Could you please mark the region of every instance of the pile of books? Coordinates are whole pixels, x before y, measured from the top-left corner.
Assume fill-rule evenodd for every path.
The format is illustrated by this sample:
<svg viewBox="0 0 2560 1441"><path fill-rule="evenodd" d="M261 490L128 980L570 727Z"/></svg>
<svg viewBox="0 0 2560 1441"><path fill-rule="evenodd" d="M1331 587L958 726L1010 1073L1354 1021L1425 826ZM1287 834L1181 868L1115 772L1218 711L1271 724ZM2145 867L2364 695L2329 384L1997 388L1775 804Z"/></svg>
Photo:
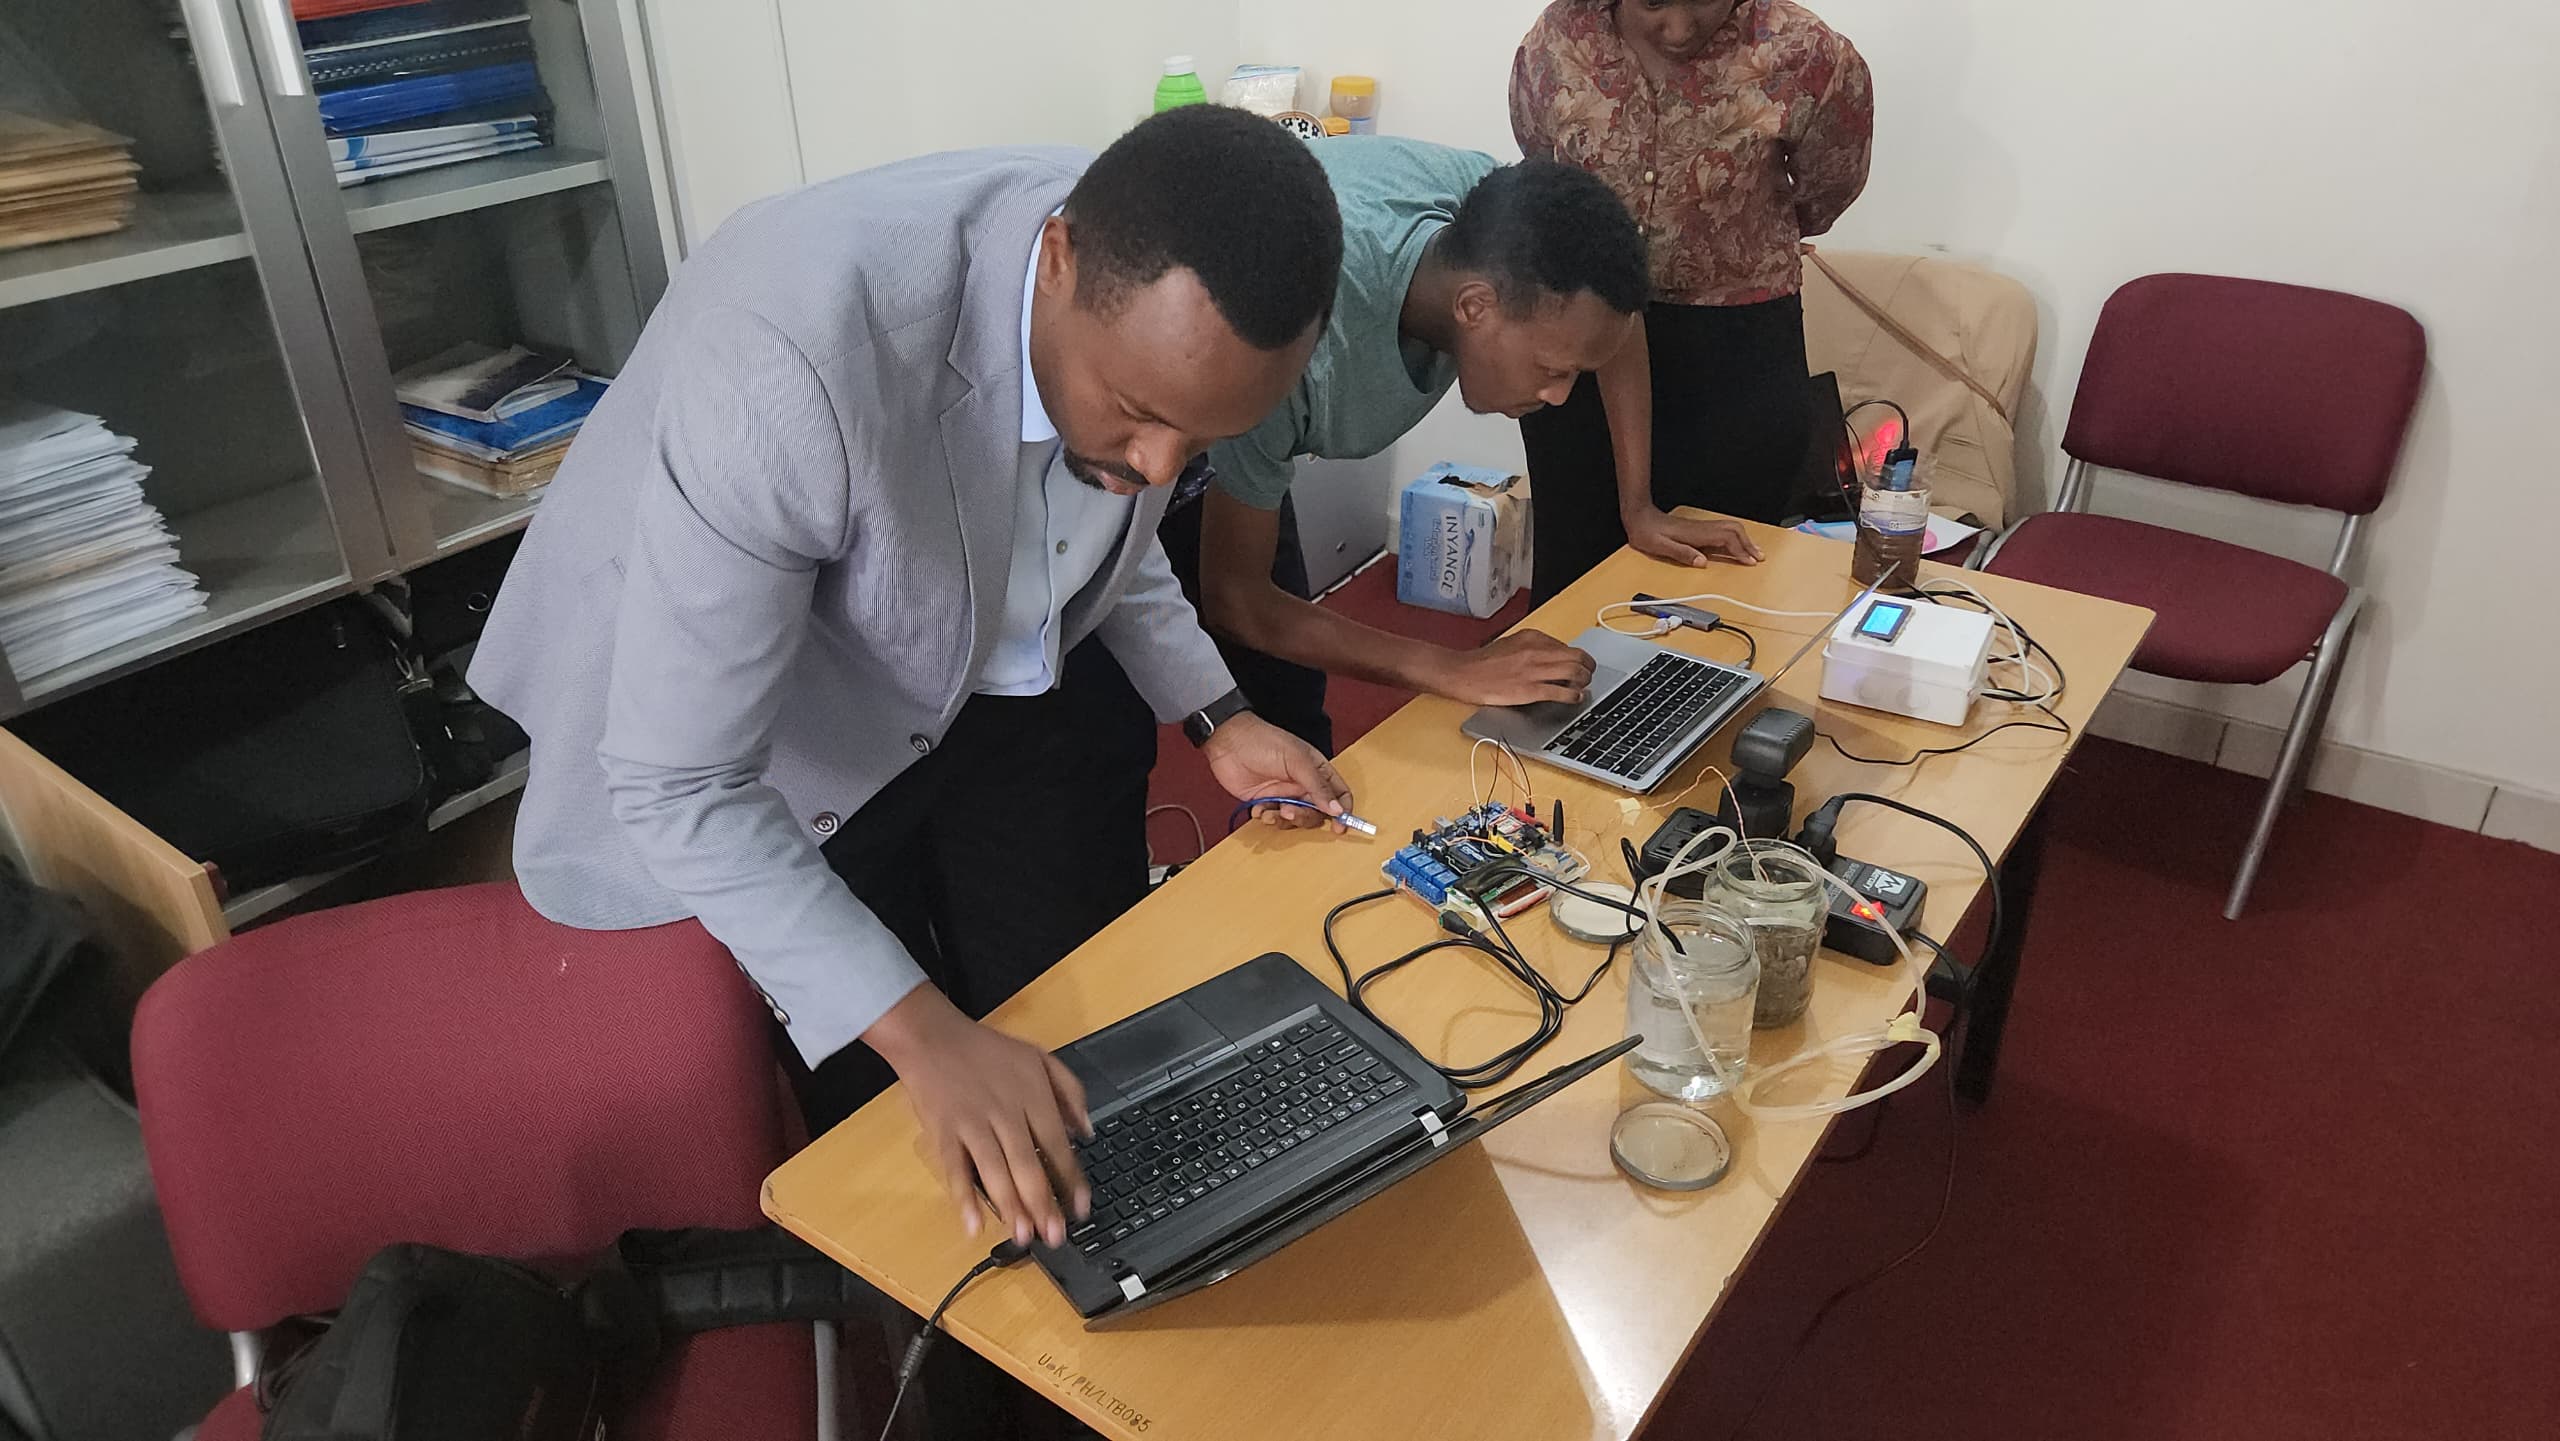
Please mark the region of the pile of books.
<svg viewBox="0 0 2560 1441"><path fill-rule="evenodd" d="M569 358L536 353L519 346L505 349L466 344L398 375L396 382L414 463L424 475L486 495L510 499L537 490L552 478L575 435L606 390L606 381L576 370Z"/></svg>
<svg viewBox="0 0 2560 1441"><path fill-rule="evenodd" d="M111 432L99 417L0 396L0 648L21 685L198 613L210 603L196 576L180 567L178 545L163 516L141 488L150 468L132 459L136 441Z"/></svg>
<svg viewBox="0 0 2560 1441"><path fill-rule="evenodd" d="M339 184L344 186L543 146L548 102L536 69L527 0L295 0L294 10Z"/></svg>
<svg viewBox="0 0 2560 1441"><path fill-rule="evenodd" d="M127 139L91 125L48 121L0 110L0 251L115 232L131 222L139 168Z"/></svg>

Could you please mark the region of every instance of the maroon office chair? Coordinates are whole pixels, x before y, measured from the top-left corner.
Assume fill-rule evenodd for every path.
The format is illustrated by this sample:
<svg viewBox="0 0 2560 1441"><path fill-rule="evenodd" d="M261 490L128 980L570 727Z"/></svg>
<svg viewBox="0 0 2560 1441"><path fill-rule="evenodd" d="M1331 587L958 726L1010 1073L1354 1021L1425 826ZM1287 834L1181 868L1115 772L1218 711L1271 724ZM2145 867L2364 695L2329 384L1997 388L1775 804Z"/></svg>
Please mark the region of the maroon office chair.
<svg viewBox="0 0 2560 1441"><path fill-rule="evenodd" d="M2226 918L2237 918L2246 903L2280 811L2305 780L2364 596L2344 579L2362 520L2381 504L2392 479L2422 383L2427 345L2420 322L2398 307L2333 291L2203 275L2165 274L2134 280L2111 296L2095 329L2062 444L2071 461L2055 512L2028 518L2001 540L1985 562L1989 571L2147 607L2159 615L2132 664L2149 673L2201 682L2264 685L2307 658L2312 667L2225 907ZM2344 520L2326 571L2210 538L2128 520L2085 514L2094 468L2115 469L2273 502L2339 512Z"/></svg>
<svg viewBox="0 0 2560 1441"><path fill-rule="evenodd" d="M602 1252L627 1227L758 1226L761 1179L783 1158L785 1129L766 1012L723 949L692 923L621 933L580 932L542 920L509 884L402 895L281 922L182 961L151 988L136 1015L132 1051L145 1145L182 1283L201 1321L232 1334L239 1385L199 1430L199 1441L254 1439L263 1419L250 1398L267 1331L291 1317L337 1308L369 1256L391 1242L415 1242L568 1266ZM707 1333L676 1343L614 1435L678 1441L821 1437L822 1399L811 1327L771 1325Z"/></svg>

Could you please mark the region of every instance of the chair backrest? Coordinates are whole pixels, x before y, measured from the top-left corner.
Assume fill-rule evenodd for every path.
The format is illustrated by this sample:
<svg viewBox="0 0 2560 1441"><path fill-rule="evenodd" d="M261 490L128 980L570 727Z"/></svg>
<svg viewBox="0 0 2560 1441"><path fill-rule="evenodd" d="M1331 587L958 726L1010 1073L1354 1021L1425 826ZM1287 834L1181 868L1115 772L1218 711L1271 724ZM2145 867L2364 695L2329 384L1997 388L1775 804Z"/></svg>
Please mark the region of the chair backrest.
<svg viewBox="0 0 2560 1441"><path fill-rule="evenodd" d="M2365 516L2379 506L2387 491L2422 383L2426 357L2425 330L2405 309L2343 293L2260 281L2164 273L2131 281L2109 298L2093 335L2063 442L2066 453L2088 464L2265 499Z"/></svg>
<svg viewBox="0 0 2560 1441"><path fill-rule="evenodd" d="M769 1016L722 948L692 923L631 932L585 933L542 920L510 884L403 895L263 927L181 962L148 991L135 1021L134 1058L144 1137L181 1279L201 1320L221 1330L251 1331L338 1304L367 1259L384 1244L408 1240L544 1263L591 1257L627 1227L755 1226L762 1177L784 1154Z"/></svg>

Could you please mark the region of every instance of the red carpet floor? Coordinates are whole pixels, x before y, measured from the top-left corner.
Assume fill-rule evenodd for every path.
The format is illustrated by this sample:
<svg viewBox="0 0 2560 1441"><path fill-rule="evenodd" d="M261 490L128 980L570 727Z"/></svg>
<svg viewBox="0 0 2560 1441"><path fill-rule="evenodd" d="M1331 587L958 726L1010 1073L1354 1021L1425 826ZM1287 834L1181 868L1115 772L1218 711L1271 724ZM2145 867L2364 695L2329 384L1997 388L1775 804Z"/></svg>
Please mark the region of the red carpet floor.
<svg viewBox="0 0 2560 1441"><path fill-rule="evenodd" d="M1896 1099L1864 1159L1817 1166L1706 1334L1648 1434L1725 1441L1768 1386L1751 1438L2080 1438L2121 1441L2560 1437L2560 1093L2541 1072L2560 1035L2560 949L2537 914L2560 889L2560 857L2314 794L2284 822L2247 918L2226 924L2218 908L2258 792L2254 780L2093 739L2051 797L2052 842L1995 1096L1958 1117L1958 1168L1947 1226L1919 1258L1843 1306L1782 1373L1777 1368L1822 1297L1896 1254L1925 1231L1942 1187L1948 1112L1932 1087ZM1332 598L1346 612L1464 643L1509 624L1430 616L1394 604L1391 572L1380 566ZM1227 807L1178 735L1156 777L1158 799L1191 803L1217 832ZM1346 745L1403 699L1379 688L1336 682L1333 712ZM1162 859L1188 855L1188 824L1165 815L1152 833ZM1833 1149L1855 1147L1868 1120L1843 1121Z"/></svg>

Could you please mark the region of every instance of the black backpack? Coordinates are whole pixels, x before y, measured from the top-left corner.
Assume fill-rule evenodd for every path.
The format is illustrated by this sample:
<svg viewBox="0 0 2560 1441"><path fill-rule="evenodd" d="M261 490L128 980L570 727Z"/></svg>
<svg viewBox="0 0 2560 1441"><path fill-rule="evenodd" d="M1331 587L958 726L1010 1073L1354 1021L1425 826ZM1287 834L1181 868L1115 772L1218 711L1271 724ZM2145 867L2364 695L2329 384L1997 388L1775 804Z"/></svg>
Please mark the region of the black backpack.
<svg viewBox="0 0 2560 1441"><path fill-rule="evenodd" d="M428 774L403 690L408 681L393 641L361 602L341 601L284 618L89 693L56 702L11 722L22 738L127 814L196 860L211 863L234 894L286 879L350 865L425 834L431 799Z"/></svg>
<svg viewBox="0 0 2560 1441"><path fill-rule="evenodd" d="M866 1313L873 1293L847 1271L782 1231L768 1228L752 1231L632 1231L575 1284L561 1284L519 1264L417 1244L392 1245L371 1259L342 1308L317 1335L260 1378L264 1441L600 1441L610 1415L639 1391L666 1338L727 1326L846 1318Z"/></svg>

